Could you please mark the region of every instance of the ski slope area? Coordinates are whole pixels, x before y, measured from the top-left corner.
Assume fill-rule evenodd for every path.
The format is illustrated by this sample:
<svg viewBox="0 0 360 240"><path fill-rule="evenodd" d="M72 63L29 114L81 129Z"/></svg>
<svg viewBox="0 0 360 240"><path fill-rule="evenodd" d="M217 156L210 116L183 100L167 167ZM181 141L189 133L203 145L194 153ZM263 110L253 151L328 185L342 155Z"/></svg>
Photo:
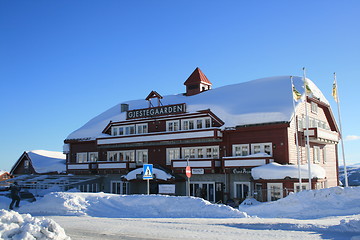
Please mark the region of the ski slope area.
<svg viewBox="0 0 360 240"><path fill-rule="evenodd" d="M31 236L47 231L60 237L52 239L98 239L202 239L239 239L239 237L250 239L360 239L360 187L352 187L346 188L337 187L328 189L306 191L291 195L275 202L261 203L249 199L245 202L252 205L240 205L239 210L220 204L213 204L200 198L190 197L180 197L156 195L118 195L103 193L58 192L50 193L32 203L22 201L18 212L2 210L0 232L2 239L26 239L24 238L6 238L5 233L10 226L16 229L11 231ZM7 209L10 199L0 196L0 207ZM31 223L32 228L27 224L18 224L22 221ZM39 219L41 220L18 220L22 219Z"/></svg>

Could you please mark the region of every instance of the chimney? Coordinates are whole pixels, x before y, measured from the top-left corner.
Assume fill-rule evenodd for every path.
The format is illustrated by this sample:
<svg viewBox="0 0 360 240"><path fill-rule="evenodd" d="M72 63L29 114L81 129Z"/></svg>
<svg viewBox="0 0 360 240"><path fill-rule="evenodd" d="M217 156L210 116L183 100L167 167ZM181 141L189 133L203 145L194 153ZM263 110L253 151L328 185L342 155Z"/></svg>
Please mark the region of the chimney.
<svg viewBox="0 0 360 240"><path fill-rule="evenodd" d="M121 104L121 113L124 112L128 111L129 109L129 104Z"/></svg>

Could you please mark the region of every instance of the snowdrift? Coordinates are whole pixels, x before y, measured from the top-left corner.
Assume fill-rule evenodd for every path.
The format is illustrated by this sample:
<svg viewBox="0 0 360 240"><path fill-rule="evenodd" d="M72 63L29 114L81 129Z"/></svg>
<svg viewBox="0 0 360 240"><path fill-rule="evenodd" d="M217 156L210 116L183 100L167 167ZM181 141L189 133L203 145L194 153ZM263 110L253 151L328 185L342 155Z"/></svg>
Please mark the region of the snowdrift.
<svg viewBox="0 0 360 240"><path fill-rule="evenodd" d="M337 187L318 190L309 190L290 195L277 201L258 204L246 205L240 205L238 210L243 211L252 216L256 216L264 218L283 218L306 219L322 218L332 216L342 216L359 214L360 204L360 187L349 187L347 188ZM360 226L358 228L360 231Z"/></svg>
<svg viewBox="0 0 360 240"><path fill-rule="evenodd" d="M47 195L32 204L28 204L20 208L21 212L28 212L34 215L73 215L77 216L85 215L93 217L126 218L239 218L248 217L245 213L225 205L212 204L205 200L193 197L178 197L158 195L119 195L103 193L83 193L61 192L55 192Z"/></svg>
<svg viewBox="0 0 360 240"><path fill-rule="evenodd" d="M28 214L24 214L22 215L14 211L0 210L0 239L8 240L20 240L41 239L46 240L50 239L63 240L71 240L65 233L64 229L51 219L43 218L35 218Z"/></svg>

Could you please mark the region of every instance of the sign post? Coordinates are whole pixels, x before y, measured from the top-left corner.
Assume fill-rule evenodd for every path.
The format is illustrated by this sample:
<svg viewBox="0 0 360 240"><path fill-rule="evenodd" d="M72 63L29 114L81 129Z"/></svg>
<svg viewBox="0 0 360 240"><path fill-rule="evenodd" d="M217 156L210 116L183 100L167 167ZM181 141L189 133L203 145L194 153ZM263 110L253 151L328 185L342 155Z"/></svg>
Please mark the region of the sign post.
<svg viewBox="0 0 360 240"><path fill-rule="evenodd" d="M143 180L147 180L147 195L151 194L150 193L150 187L149 180L152 179L153 179L153 164L144 164L143 167Z"/></svg>
<svg viewBox="0 0 360 240"><path fill-rule="evenodd" d="M191 172L191 168L189 164L189 157L187 157L187 164L186 169L185 173L186 171L186 175L188 179L187 183L188 181L187 188L187 196L190 196L190 182Z"/></svg>

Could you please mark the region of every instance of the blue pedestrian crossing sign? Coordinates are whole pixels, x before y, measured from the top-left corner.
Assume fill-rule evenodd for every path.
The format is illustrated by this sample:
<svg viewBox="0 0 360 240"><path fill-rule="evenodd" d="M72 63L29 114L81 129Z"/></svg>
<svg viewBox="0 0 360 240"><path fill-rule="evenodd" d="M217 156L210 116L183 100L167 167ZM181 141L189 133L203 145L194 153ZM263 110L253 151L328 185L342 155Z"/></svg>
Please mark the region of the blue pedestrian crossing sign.
<svg viewBox="0 0 360 240"><path fill-rule="evenodd" d="M144 180L149 179L153 179L153 164L144 164L143 167L143 178Z"/></svg>

